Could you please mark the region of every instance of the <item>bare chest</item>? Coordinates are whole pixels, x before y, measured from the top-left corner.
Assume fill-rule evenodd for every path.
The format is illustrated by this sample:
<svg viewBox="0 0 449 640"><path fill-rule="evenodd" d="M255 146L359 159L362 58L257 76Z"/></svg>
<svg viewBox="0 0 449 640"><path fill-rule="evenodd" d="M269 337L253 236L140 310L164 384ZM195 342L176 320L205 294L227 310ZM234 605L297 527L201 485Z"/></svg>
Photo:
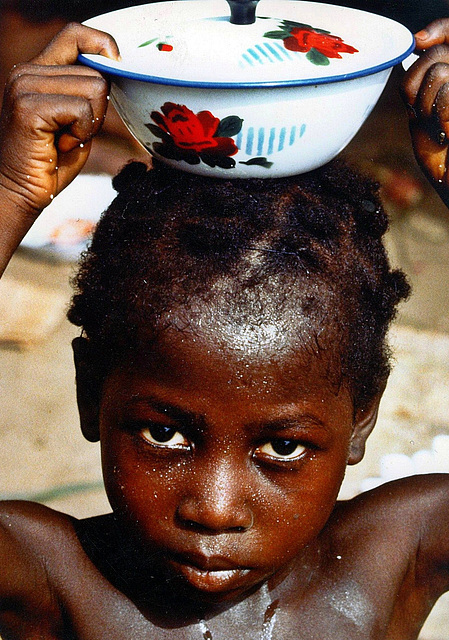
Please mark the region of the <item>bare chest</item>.
<svg viewBox="0 0 449 640"><path fill-rule="evenodd" d="M139 610L134 604L116 592L104 593L98 598L87 590L84 595L66 603L65 623L56 630L49 629L47 620L40 624L38 620L32 625L16 626L15 632L2 635L3 640L93 640L196 640L361 640L416 640L419 633L420 621L407 618L385 608L380 616L370 597L354 582L349 581L338 589L324 593L317 593L302 602L302 606L289 604L284 605L278 600L272 600L267 592L259 594L256 601L240 603L217 615L191 620L157 620Z"/></svg>

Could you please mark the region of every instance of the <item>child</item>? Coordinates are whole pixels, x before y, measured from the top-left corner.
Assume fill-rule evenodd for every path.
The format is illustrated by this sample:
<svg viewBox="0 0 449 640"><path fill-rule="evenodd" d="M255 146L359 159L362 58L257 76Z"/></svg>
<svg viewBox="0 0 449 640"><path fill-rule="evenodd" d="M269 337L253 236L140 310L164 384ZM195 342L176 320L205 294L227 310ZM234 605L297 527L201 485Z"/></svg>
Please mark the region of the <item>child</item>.
<svg viewBox="0 0 449 640"><path fill-rule="evenodd" d="M74 343L82 433L90 440L101 440L104 478L113 513L80 521L34 503L4 502L0 510L0 626L4 640L32 638L102 640L149 639L238 640L413 640L437 598L449 587L449 477L423 476L395 482L346 502L335 503L346 465L361 461L389 372L385 335L397 305L409 292L403 274L390 269L381 239L388 223L372 186L336 163L310 174L277 180L219 181L176 172L158 165L151 172L142 164L131 164L114 180L119 195L101 221L79 275L69 318L84 329ZM39 211L79 172L106 108L107 84L93 71L71 66L79 50L117 57L117 48L108 35L71 25L32 64L15 68L7 88L0 142L1 251L4 265Z"/></svg>

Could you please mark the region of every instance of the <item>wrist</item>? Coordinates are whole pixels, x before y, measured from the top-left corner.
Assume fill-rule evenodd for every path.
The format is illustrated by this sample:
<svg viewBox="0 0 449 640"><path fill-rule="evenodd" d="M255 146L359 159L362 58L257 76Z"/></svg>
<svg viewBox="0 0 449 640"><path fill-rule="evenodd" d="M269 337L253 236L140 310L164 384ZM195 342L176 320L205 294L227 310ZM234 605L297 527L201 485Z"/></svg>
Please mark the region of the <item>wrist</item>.
<svg viewBox="0 0 449 640"><path fill-rule="evenodd" d="M6 186L6 182L0 175L0 275L2 274L14 252L36 219L40 212L22 195Z"/></svg>

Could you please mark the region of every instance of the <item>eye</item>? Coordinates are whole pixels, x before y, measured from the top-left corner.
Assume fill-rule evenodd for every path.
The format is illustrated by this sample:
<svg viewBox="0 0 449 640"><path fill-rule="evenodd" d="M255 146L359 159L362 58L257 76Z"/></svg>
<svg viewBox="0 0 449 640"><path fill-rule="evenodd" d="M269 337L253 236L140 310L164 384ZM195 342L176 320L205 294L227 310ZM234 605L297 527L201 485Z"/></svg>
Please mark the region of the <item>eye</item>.
<svg viewBox="0 0 449 640"><path fill-rule="evenodd" d="M281 439L273 439L258 447L257 449L257 453L261 453L266 456L280 460L291 460L300 457L306 449L306 447L295 440Z"/></svg>
<svg viewBox="0 0 449 640"><path fill-rule="evenodd" d="M178 430L174 426L170 426L155 424L153 424L147 427L142 428L140 432L143 438L155 446L171 448L189 447L190 444L187 438Z"/></svg>

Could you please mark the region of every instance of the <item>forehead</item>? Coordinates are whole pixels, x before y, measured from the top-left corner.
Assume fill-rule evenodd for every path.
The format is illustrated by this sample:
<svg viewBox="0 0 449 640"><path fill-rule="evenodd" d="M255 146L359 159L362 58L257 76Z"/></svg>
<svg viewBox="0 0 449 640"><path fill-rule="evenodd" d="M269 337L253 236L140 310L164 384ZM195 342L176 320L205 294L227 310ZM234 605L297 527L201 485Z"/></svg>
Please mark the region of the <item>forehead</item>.
<svg viewBox="0 0 449 640"><path fill-rule="evenodd" d="M221 396L256 394L261 395L269 393L273 399L290 398L301 393L328 394L337 394L342 386L338 348L334 344L332 332L314 328L307 318L296 317L294 322L286 316L276 323L271 315L260 322L233 322L227 314L195 312L190 309L187 313L172 314L169 324L152 339L142 337L137 348L128 360L124 358L122 371L133 372L132 377L135 381L139 371L144 378L149 376L160 385L175 386L184 390L201 388Z"/></svg>
<svg viewBox="0 0 449 640"><path fill-rule="evenodd" d="M177 331L189 335L193 344L204 345L211 351L218 350L238 360L250 359L254 365L259 360L280 361L299 356L303 359L324 351L329 354L341 345L342 331L341 296L318 276L299 276L294 279L283 275L273 275L266 277L256 285L251 284L252 277L257 270L258 262L253 256L243 277L223 277L211 283L206 293L190 297L187 303L172 302L169 310L164 312L156 324L157 338L164 342L175 340ZM170 328L168 335L160 334L158 327ZM145 326L140 326L140 333L145 341Z"/></svg>

